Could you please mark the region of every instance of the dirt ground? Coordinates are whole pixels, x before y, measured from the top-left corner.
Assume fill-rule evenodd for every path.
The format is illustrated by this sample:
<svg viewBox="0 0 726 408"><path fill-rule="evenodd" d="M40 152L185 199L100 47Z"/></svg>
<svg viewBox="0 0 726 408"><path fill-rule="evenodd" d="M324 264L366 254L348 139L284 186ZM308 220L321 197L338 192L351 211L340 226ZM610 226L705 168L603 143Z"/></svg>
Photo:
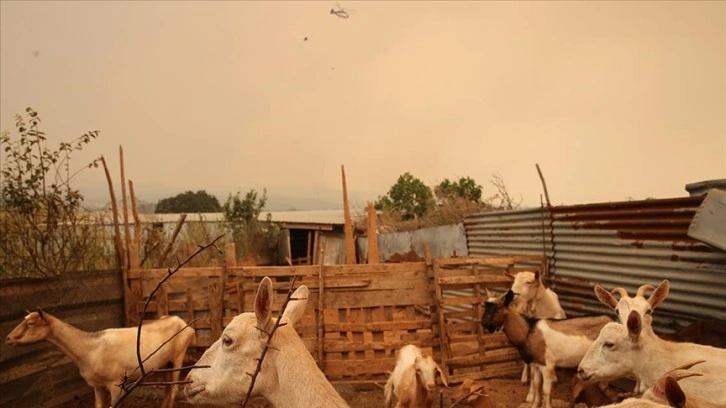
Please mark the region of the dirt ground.
<svg viewBox="0 0 726 408"><path fill-rule="evenodd" d="M486 382L486 389L492 399L497 406L503 408L523 408L532 405L524 403L528 388L520 383L519 378L507 378L505 379L491 379ZM382 385L372 389L363 390L344 385L337 385L336 387L343 398L350 404L351 408L365 408L382 407L384 399ZM135 392L127 398L123 405L126 408L150 408L160 406L161 398L161 391L141 390L138 394ZM567 372L558 372L559 379L554 389L553 400L554 407L568 407L567 394L570 385L571 373ZM93 394L91 393L79 398L66 406L70 408L87 408L93 406ZM452 391L442 387L438 389L443 393L443 407L451 407L453 402L451 398ZM184 400L180 395L174 407L181 408L192 408L193 406ZM262 404L254 404L255 408L270 405ZM439 407L439 403L433 406Z"/></svg>

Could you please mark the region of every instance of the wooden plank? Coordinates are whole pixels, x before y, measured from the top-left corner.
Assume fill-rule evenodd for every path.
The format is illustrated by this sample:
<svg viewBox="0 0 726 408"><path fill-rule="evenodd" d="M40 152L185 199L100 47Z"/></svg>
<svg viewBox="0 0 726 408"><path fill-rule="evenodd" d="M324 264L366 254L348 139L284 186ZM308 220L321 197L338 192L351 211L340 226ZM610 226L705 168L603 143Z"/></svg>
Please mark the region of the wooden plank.
<svg viewBox="0 0 726 408"><path fill-rule="evenodd" d="M398 321L385 321L362 323L349 322L343 323L329 323L325 325L325 331L328 332L357 331L355 332L374 331L407 330L431 329L433 323L428 319L422 319L420 320Z"/></svg>
<svg viewBox="0 0 726 408"><path fill-rule="evenodd" d="M471 305L473 306L485 302L488 296L484 295L475 297L474 296L464 297L454 297L444 298L439 301L440 305Z"/></svg>
<svg viewBox="0 0 726 408"><path fill-rule="evenodd" d="M391 350L397 350L405 345L415 343L420 347L433 347L438 343L438 338L434 338L433 333L426 336L422 335L418 335L415 339L408 337L404 340L400 341L369 341L364 337L364 341L352 341L336 339L325 339L325 348L326 352L344 353L345 352L365 352L364 357L367 361L379 357L373 357L374 353L367 353L369 352Z"/></svg>
<svg viewBox="0 0 726 408"><path fill-rule="evenodd" d="M440 285L463 285L486 284L494 284L511 283L511 280L505 276L501 275L477 275L473 276L454 276L450 277L444 276L440 276L437 280Z"/></svg>
<svg viewBox="0 0 726 408"><path fill-rule="evenodd" d="M385 374L393 370L395 366L395 358L384 358L371 360L359 359L333 360L329 359L325 361L324 370L327 376L331 377L368 375L377 374Z"/></svg>
<svg viewBox="0 0 726 408"><path fill-rule="evenodd" d="M497 266L515 264L515 258L511 256L499 256L497 257L486 257L464 258L458 258L436 259L435 261L440 267L463 266L470 266L476 264Z"/></svg>
<svg viewBox="0 0 726 408"><path fill-rule="evenodd" d="M431 300L430 294L419 291L406 293L402 293L389 290L381 290L377 291L331 292L327 294L326 305L333 308L362 307L390 306L403 305L430 304Z"/></svg>

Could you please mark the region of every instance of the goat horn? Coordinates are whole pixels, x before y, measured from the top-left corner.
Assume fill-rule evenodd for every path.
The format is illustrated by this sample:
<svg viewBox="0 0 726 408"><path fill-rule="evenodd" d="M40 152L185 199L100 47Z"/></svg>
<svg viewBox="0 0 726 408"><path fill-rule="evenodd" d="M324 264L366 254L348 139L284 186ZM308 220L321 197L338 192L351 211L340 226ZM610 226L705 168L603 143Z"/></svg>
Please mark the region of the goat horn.
<svg viewBox="0 0 726 408"><path fill-rule="evenodd" d="M618 288L614 288L611 290L611 294L618 294L622 297L629 297L629 296L627 292L624 288L620 287L616 287Z"/></svg>
<svg viewBox="0 0 726 408"><path fill-rule="evenodd" d="M656 288L655 287L649 284L645 284L641 286L637 289L636 296L639 296L644 297L646 291L650 289L650 290L654 290Z"/></svg>
<svg viewBox="0 0 726 408"><path fill-rule="evenodd" d="M687 370L691 368L696 365L706 362L706 360L699 360L683 364L676 367L669 371L669 372L673 372L677 370Z"/></svg>
<svg viewBox="0 0 726 408"><path fill-rule="evenodd" d="M687 371L689 370L676 370L669 372L668 375L673 378L677 381L681 380L682 379L691 377L696 376L703 376L703 374L702 373Z"/></svg>

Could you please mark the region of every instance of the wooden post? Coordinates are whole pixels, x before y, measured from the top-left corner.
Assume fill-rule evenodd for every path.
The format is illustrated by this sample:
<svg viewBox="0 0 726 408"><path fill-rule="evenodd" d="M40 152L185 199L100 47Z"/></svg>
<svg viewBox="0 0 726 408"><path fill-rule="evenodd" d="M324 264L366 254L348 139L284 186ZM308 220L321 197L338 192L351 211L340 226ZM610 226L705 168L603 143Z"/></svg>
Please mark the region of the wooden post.
<svg viewBox="0 0 726 408"><path fill-rule="evenodd" d="M138 247L136 243L132 242L129 247L129 269L139 269L140 267L140 259L139 254Z"/></svg>
<svg viewBox="0 0 726 408"><path fill-rule="evenodd" d="M319 283L318 306L318 363L321 370L324 370L324 324L325 292L324 250L324 245L321 244L320 249ZM324 237L321 241L325 241Z"/></svg>
<svg viewBox="0 0 726 408"><path fill-rule="evenodd" d="M368 245L368 264L380 264L380 259L378 243L377 224L377 215L373 205L373 203L369 202L368 205L367 217L368 221L367 225Z"/></svg>
<svg viewBox="0 0 726 408"><path fill-rule="evenodd" d="M236 266L236 247L234 242L227 242L225 245L225 266L228 267L232 267Z"/></svg>
<svg viewBox="0 0 726 408"><path fill-rule="evenodd" d="M128 286L127 278L127 274L123 265L122 261L124 258L124 251L120 236L120 231L118 215L118 209L112 181L104 156L101 154L101 160L109 187L114 227L114 240L116 249L117 261L118 266L122 271L123 285Z"/></svg>
<svg viewBox="0 0 726 408"><path fill-rule="evenodd" d="M139 283L138 288L134 288L134 283L129 282L123 285L123 289L125 324L128 326L138 325L136 305L141 301L140 279L135 282ZM128 270L140 268L140 264L138 248L135 244L132 243L129 248L129 269L122 269L125 271L123 275L128 276Z"/></svg>
<svg viewBox="0 0 726 408"><path fill-rule="evenodd" d="M132 208L132 212L134 219L134 237L133 241L137 248L137 250L141 247L141 224L138 212L137 206L137 202L135 194L133 180L128 180L129 186L131 204Z"/></svg>
<svg viewBox="0 0 726 408"><path fill-rule="evenodd" d="M127 256L123 259L124 263L124 267L128 268L129 264L128 253L128 249L130 245L131 236L130 231L128 211L128 203L126 191L126 184L124 166L123 148L119 145L120 172L121 182L122 205L123 211L124 229L125 245Z"/></svg>
<svg viewBox="0 0 726 408"><path fill-rule="evenodd" d="M346 180L344 166L341 164L343 197L344 218L345 250L345 264L355 264L356 262L355 246L348 198Z"/></svg>

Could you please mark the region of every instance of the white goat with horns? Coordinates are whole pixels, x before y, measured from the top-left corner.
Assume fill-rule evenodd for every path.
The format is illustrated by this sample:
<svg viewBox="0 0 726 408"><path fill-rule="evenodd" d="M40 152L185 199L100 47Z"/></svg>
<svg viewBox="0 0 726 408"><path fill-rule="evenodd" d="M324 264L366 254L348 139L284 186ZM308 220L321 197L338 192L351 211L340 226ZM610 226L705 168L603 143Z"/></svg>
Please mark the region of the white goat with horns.
<svg viewBox="0 0 726 408"><path fill-rule="evenodd" d="M302 318L307 303L308 289L303 284L293 293L282 317L281 324L273 334L268 346L270 351L264 357L259 374L251 390L252 376L276 322L272 317L272 303L273 293L271 280L266 277L261 280L255 299L254 311L237 315L226 327L222 335L200 358L197 364L211 366L192 370L187 377L186 396L194 404L209 404L219 406L237 406L245 400L248 392L253 396L264 396L273 406L294 408L321 407L349 407L327 380L293 327Z"/></svg>
<svg viewBox="0 0 726 408"><path fill-rule="evenodd" d="M55 344L78 366L81 376L94 389L95 399L95 408L102 408L104 404L104 387L110 392L112 405L119 398L122 391L120 386L126 374L131 381L140 376L136 351L138 328L134 327L105 329L97 332L85 332L41 310L28 314L20 324L7 336L6 343L10 345L22 346L34 344L44 340ZM174 368L179 370L183 363L187 348L194 338L196 332L178 316L164 316L159 319L142 325L140 350L142 358L152 355L143 365L147 371L163 367L170 361ZM173 384L168 391L161 407L173 407L179 385ZM177 383L180 371L174 370L172 374L172 382Z"/></svg>
<svg viewBox="0 0 726 408"><path fill-rule="evenodd" d="M726 349L690 343L676 343L663 340L644 328L643 320L638 312L633 310L629 315L625 325L613 322L604 326L597 338L591 345L579 364L578 373L581 379L588 381L615 379L625 377L634 377L646 388L652 387L661 376L674 368L696 361L703 360L698 370L703 376L683 379L680 384L685 392L694 392L712 403L726 405L726 395L723 391L726 384Z"/></svg>
<svg viewBox="0 0 726 408"><path fill-rule="evenodd" d="M653 335L652 322L652 313L668 296L670 288L670 284L668 280L663 280L657 288L649 284L642 285L638 288L634 297L630 297L626 289L622 287L615 287L610 292L600 285L595 285L594 291L598 300L604 305L612 309L617 313L620 323L625 324L631 311L635 311L640 315L643 322L643 329ZM646 388L640 381L636 381L634 392L639 395L644 392ZM652 289L653 291L648 299L645 299L645 292ZM619 300L614 297L615 294L620 294Z"/></svg>

